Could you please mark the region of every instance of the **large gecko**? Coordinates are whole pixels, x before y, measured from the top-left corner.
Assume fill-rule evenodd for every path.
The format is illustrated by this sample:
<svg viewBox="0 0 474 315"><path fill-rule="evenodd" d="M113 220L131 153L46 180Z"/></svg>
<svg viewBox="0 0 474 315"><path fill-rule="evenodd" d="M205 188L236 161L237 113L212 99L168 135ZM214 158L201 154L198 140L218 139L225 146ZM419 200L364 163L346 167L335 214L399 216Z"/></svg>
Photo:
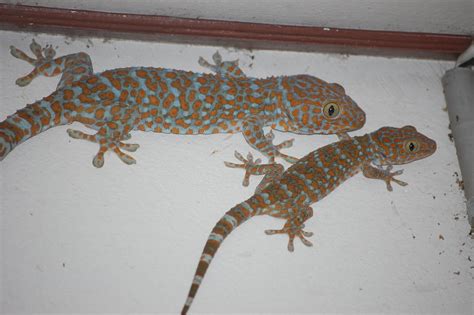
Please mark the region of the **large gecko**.
<svg viewBox="0 0 474 315"><path fill-rule="evenodd" d="M93 136L77 130L67 129L68 134L72 137L98 143L100 147L93 160L93 166L102 167L104 163L104 153L111 149L124 163L133 164L135 159L121 150L134 152L140 146L122 142L131 138L130 132L136 130L178 134L205 134L242 132L249 145L263 154L272 164L276 156L295 163L295 158L281 153L280 149L292 146L292 139L277 145L272 144L272 133L264 134L263 127L269 126L272 130L287 131L299 134L339 134L361 128L365 122L365 113L345 92L343 87L335 83L329 83L309 75L280 76L261 79L246 76L238 66L237 61L223 62L218 52L213 56L215 64L211 64L201 58L198 63L215 71L215 74L200 73L162 68L142 67L121 68L94 74L90 57L84 52L54 58L55 52L51 46L43 48L33 40L30 48L36 58L32 58L16 47L10 46L12 56L34 65L32 73L18 79L16 83L21 86L27 86L38 75L53 76L63 73L56 90L50 95L19 110L0 123L0 160L4 159L16 146L33 136L52 127L79 122L97 131Z"/></svg>
<svg viewBox="0 0 474 315"><path fill-rule="evenodd" d="M283 168L280 164L257 165L250 157L246 160L240 155L236 153L236 157L245 163L241 164L227 163L227 166L245 168L247 179L249 174L266 174L267 179L257 187L257 192L247 200L230 209L217 223L210 234L203 251L186 301L181 314L187 313L209 266L223 240L238 226L252 217L259 215L268 215L286 220L284 227L279 230L266 230L266 234L289 234L288 250L293 252L295 236L299 238L307 247L313 244L304 237L309 237L313 234L303 230L305 221L312 217L313 211L310 205L322 199L345 181L360 172L369 178L380 179L385 181L388 190L392 190L390 182L393 181L401 185L407 184L392 177L402 174L402 171L391 172L392 166L407 163L427 157L434 153L436 149L436 142L419 133L412 125L401 128L384 127L374 132L358 137L350 138L330 144L311 152L290 167L282 174ZM387 165L386 170L381 167Z"/></svg>

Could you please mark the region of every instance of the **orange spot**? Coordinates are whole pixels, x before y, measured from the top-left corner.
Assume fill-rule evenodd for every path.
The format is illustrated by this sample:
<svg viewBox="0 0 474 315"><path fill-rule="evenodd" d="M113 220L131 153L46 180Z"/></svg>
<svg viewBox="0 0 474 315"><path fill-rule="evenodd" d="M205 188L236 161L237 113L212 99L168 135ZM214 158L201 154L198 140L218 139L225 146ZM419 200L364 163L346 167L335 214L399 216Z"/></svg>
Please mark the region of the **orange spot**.
<svg viewBox="0 0 474 315"><path fill-rule="evenodd" d="M176 107L173 107L169 112L169 113L171 117L175 117L177 116L179 111L178 110Z"/></svg>
<svg viewBox="0 0 474 315"><path fill-rule="evenodd" d="M141 70L136 70L136 75L141 78L147 78L148 75L146 71L144 70L139 69Z"/></svg>
<svg viewBox="0 0 474 315"><path fill-rule="evenodd" d="M130 93L126 90L123 90L120 95L119 98L120 102L122 102L122 103L126 101L128 97L128 93Z"/></svg>
<svg viewBox="0 0 474 315"><path fill-rule="evenodd" d="M214 101L215 100L213 96L209 95L207 97L206 95L205 101L208 103L212 104Z"/></svg>
<svg viewBox="0 0 474 315"><path fill-rule="evenodd" d="M153 82L149 79L148 78L145 82L145 84L150 91L156 91L157 89L157 83Z"/></svg>
<svg viewBox="0 0 474 315"><path fill-rule="evenodd" d="M165 74L165 77L172 79L175 79L177 76L178 75L174 72L169 72Z"/></svg>
<svg viewBox="0 0 474 315"><path fill-rule="evenodd" d="M85 68L81 66L80 66L76 68L72 71L76 74L81 74L85 72L86 72L86 68Z"/></svg>
<svg viewBox="0 0 474 315"><path fill-rule="evenodd" d="M163 105L164 108L169 108L174 101L175 97L173 94L169 94L167 98L164 100Z"/></svg>
<svg viewBox="0 0 474 315"><path fill-rule="evenodd" d="M202 102L198 100L199 101L196 101L193 105L193 109L197 111L202 106Z"/></svg>
<svg viewBox="0 0 474 315"><path fill-rule="evenodd" d="M115 107L114 105L111 109L111 114L114 115L118 113L120 111L121 107L122 106L117 105Z"/></svg>
<svg viewBox="0 0 474 315"><path fill-rule="evenodd" d="M78 97L78 98L82 103L86 103L90 104L95 102L95 100L83 94L80 94Z"/></svg>
<svg viewBox="0 0 474 315"><path fill-rule="evenodd" d="M150 104L157 105L159 105L159 101L157 97L153 95L150 95L149 98Z"/></svg>
<svg viewBox="0 0 474 315"><path fill-rule="evenodd" d="M118 125L114 122L107 122L107 126L112 129L117 129L118 127Z"/></svg>
<svg viewBox="0 0 474 315"><path fill-rule="evenodd" d="M209 87L200 87L199 90L199 92L203 94L207 94L209 91Z"/></svg>
<svg viewBox="0 0 474 315"><path fill-rule="evenodd" d="M65 89L64 91L63 89L63 99L65 100L69 100L73 98L74 96L74 95L73 91L69 89Z"/></svg>
<svg viewBox="0 0 474 315"><path fill-rule="evenodd" d="M298 117L299 115L299 111L300 110L296 109L292 111L292 116L294 117Z"/></svg>
<svg viewBox="0 0 474 315"><path fill-rule="evenodd" d="M194 102L196 96L196 92L193 90L191 90L189 96L189 100L190 102Z"/></svg>
<svg viewBox="0 0 474 315"><path fill-rule="evenodd" d="M186 111L189 109L188 103L187 103L185 94L184 93L179 96L179 101L182 109Z"/></svg>
<svg viewBox="0 0 474 315"><path fill-rule="evenodd" d="M101 109L97 109L95 113L95 117L98 119L102 119L104 116L105 112L104 110L100 108Z"/></svg>

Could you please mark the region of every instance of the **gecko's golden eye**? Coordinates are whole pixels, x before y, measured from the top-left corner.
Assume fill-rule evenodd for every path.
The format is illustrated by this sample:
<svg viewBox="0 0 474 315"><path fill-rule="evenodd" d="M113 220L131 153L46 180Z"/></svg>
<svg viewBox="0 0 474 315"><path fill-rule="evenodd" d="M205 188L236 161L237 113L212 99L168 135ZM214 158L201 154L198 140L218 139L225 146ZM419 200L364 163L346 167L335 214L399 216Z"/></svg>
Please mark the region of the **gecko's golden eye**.
<svg viewBox="0 0 474 315"><path fill-rule="evenodd" d="M329 119L333 119L339 116L340 110L339 106L335 103L330 102L325 105L324 104L323 112L325 117Z"/></svg>
<svg viewBox="0 0 474 315"><path fill-rule="evenodd" d="M419 149L419 144L418 142L413 140L408 140L410 141L406 141L404 145L407 152L417 152Z"/></svg>

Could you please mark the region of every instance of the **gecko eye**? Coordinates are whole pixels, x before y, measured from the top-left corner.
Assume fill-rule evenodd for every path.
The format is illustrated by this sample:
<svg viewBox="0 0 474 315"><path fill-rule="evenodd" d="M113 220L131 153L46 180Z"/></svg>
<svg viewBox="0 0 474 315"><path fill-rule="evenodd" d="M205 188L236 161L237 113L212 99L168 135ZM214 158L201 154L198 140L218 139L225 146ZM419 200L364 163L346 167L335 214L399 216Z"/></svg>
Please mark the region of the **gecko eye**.
<svg viewBox="0 0 474 315"><path fill-rule="evenodd" d="M406 141L404 145L406 150L406 151L411 152L417 152L419 148L419 143L417 141L409 140L411 141Z"/></svg>
<svg viewBox="0 0 474 315"><path fill-rule="evenodd" d="M337 117L339 115L340 111L339 106L335 103L328 103L324 106L323 111L324 115L326 118L333 119Z"/></svg>

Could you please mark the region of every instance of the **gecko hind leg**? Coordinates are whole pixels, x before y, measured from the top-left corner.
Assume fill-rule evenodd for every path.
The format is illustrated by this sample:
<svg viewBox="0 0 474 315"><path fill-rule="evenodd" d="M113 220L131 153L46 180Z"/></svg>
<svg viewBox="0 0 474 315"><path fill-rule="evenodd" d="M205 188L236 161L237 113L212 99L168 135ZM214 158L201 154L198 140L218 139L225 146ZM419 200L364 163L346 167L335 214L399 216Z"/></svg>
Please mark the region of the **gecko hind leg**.
<svg viewBox="0 0 474 315"><path fill-rule="evenodd" d="M209 63L207 60L202 57L199 57L198 63L202 66L211 70L218 74L225 76L229 76L236 79L242 79L246 78L246 76L239 66L239 60L227 61L223 61L220 54L217 50L212 57L214 64Z"/></svg>
<svg viewBox="0 0 474 315"><path fill-rule="evenodd" d="M118 135L112 136L114 137L107 136L107 128L102 127L95 135L90 135L85 133L81 131L70 129L67 130L69 136L75 139L79 139L86 140L91 142L98 143L100 147L98 152L93 159L93 165L98 168L101 168L104 164L104 155L108 150L112 150L123 162L129 165L131 164L135 164L136 160L128 154L122 152L120 149L130 152L135 152L139 148L139 144L130 144L124 143L120 140L127 140L131 137L128 133L122 136Z"/></svg>
<svg viewBox="0 0 474 315"><path fill-rule="evenodd" d="M304 205L298 206L292 206L287 209L288 213L293 213L297 212L295 216L290 216L282 229L276 230L265 230L266 235L285 234L289 235L288 251L293 252L294 250L294 240L296 236L301 240L304 245L309 247L314 245L310 241L304 238L313 236L313 232L304 231L305 226L304 222L313 216L313 210L310 206ZM273 216L280 217L279 215L275 215Z"/></svg>
<svg viewBox="0 0 474 315"><path fill-rule="evenodd" d="M16 80L16 84L20 86L25 86L29 84L33 79L44 72L46 76L47 75L53 75L53 73L48 73L47 69L46 64L52 61L56 53L51 45L47 45L43 48L33 39L29 47L31 51L36 58L37 59L29 57L26 53L19 49L13 46L10 46L10 51L11 55L18 59L23 60L29 63L35 67L29 74L19 78Z"/></svg>
<svg viewBox="0 0 474 315"><path fill-rule="evenodd" d="M57 88L61 88L65 86L70 86L73 82L92 75L93 71L92 63L89 55L83 52L76 53L59 57L54 59L56 52L51 45L47 45L43 48L33 40L30 46L30 50L36 58L29 57L25 52L13 46L10 46L10 52L12 56L18 59L26 61L34 67L30 73L17 79L16 84L23 87L27 85L39 75L43 75L47 77L52 77L63 73L58 84Z"/></svg>

